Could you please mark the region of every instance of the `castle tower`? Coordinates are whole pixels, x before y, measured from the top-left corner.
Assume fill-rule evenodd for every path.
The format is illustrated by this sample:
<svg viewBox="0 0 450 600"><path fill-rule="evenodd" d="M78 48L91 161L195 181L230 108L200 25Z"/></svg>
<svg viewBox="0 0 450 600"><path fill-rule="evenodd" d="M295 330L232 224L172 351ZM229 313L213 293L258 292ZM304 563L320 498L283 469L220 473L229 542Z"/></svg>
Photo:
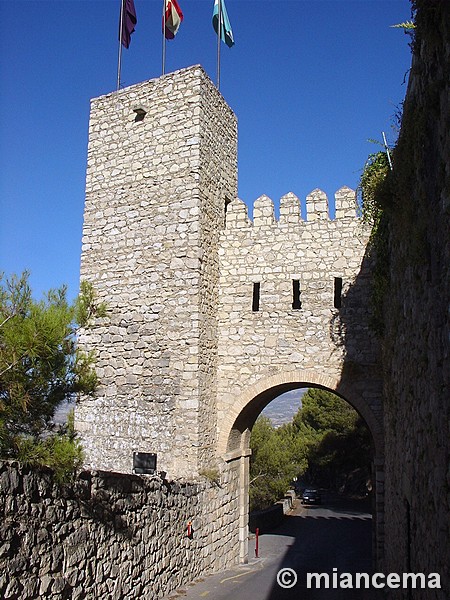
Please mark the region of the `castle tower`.
<svg viewBox="0 0 450 600"><path fill-rule="evenodd" d="M76 411L76 424L85 452L86 467L127 472L133 470L133 452L157 453L157 470L166 471L170 477L190 477L206 466L213 456L216 442L216 410L218 251L219 234L224 225L226 204L237 195L237 125L235 116L200 66L194 66L93 100L91 106L81 271L81 278L92 282L100 297L108 306L108 318L97 321L91 330L80 333L81 346L96 353L96 368L101 383L94 398L81 398Z"/></svg>

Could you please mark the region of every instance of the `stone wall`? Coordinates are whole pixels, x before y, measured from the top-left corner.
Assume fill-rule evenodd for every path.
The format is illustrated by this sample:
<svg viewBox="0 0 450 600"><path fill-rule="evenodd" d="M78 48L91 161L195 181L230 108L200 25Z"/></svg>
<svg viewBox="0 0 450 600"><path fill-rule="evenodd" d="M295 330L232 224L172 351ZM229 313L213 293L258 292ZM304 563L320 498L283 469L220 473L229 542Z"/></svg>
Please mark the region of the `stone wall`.
<svg viewBox="0 0 450 600"><path fill-rule="evenodd" d="M241 392L275 375L309 372L305 385L319 383L339 392L361 412L376 439L377 453L382 455L380 378L376 368L379 348L368 327L370 262L365 253L369 231L356 216L355 191L342 187L336 194L336 219L329 219L327 197L316 189L307 198L307 220L301 220L299 200L291 192L281 199L279 221L275 220L273 202L264 195L255 202L253 224L248 220L245 206L237 197L236 118L202 69L196 66L92 100L81 268L81 277L90 280L109 308L108 318L80 335L80 346L96 353L100 386L94 398L82 398L76 409L76 426L86 453L86 467L131 472L133 451L157 453L158 467L173 477L193 477L225 456L231 427L243 408ZM260 284L260 310L252 310L253 284ZM293 306L293 285L298 287L300 306ZM353 391L346 395L349 382Z"/></svg>
<svg viewBox="0 0 450 600"><path fill-rule="evenodd" d="M236 118L201 67L195 66L93 100L91 107L81 270L81 278L92 282L99 295L108 305L108 317L80 335L80 345L97 353L96 365L100 386L95 398L82 398L76 408L76 424L86 455L86 467L131 472L133 451L158 453L158 469L166 471L170 477L194 477L210 461L216 433L215 374L217 367L217 344L216 325L218 268L217 249L219 232L224 225L225 201L236 196Z"/></svg>
<svg viewBox="0 0 450 600"><path fill-rule="evenodd" d="M386 327L384 341L386 462L386 572L439 572L442 578L443 590L414 590L412 597L398 591L398 598L445 599L450 596L449 562L450 548L450 326L448 306L450 293L450 3L420 1L415 3L418 8L415 50L398 146L394 154L392 205L387 207L390 235L390 287L385 309Z"/></svg>
<svg viewBox="0 0 450 600"><path fill-rule="evenodd" d="M365 419L374 441L374 485L376 492L374 527L374 557L379 558L383 555L383 484L384 442L382 430L382 392L378 342L369 327L372 262L366 251L370 230L357 216L355 192L344 186L335 193L336 217L330 219L327 196L318 188L306 197L306 220L301 218L299 199L292 192L281 198L278 220L271 199L264 195L254 202L252 221L248 218L246 204L235 198L227 207L225 228L221 233L219 251L218 370L217 375L218 442L217 451L219 457L242 457L243 465L240 499L241 556L246 556L246 536L248 521L248 474L250 433L256 419L266 405L281 393L297 388L317 386L336 392L353 405Z"/></svg>
<svg viewBox="0 0 450 600"><path fill-rule="evenodd" d="M322 364L326 363L330 374L340 374L343 356L366 363L375 361L377 345L367 333L367 301L368 286L358 288L361 294L349 304L348 293L360 274L370 230L356 216L355 191L344 187L336 193L338 217L332 220L328 217L328 199L322 191L316 189L306 200L308 220L300 219L300 201L292 192L280 199L280 220L275 219L273 201L265 195L254 202L253 223L246 217L246 205L237 199L228 208L226 229L222 232L220 251L220 374L224 376L231 368L240 375L248 374L249 362L252 373L247 382L252 383L265 371L269 374L276 372L282 364L286 368L321 369ZM339 333L339 323L347 319L347 329L352 331L353 343L345 342ZM258 311L252 310L253 285L260 282L260 298ZM299 281L300 303L297 309L293 307L293 280ZM335 306L335 278L342 279L342 290L339 295L340 307ZM330 352L335 355L334 365L330 369ZM345 216L341 216L341 205L346 206ZM351 324L347 312L353 312Z"/></svg>
<svg viewBox="0 0 450 600"><path fill-rule="evenodd" d="M223 569L237 561L238 544L235 524L237 474L234 468L223 474L219 483L213 484L205 480L199 483L170 482L157 476L122 475L110 472L82 472L73 485L59 486L54 483L51 471L33 471L16 463L0 464L0 512L1 530L0 553L0 597L12 600L56 599L121 600L154 600L210 571ZM193 535L189 539L186 526L190 520L193 526Z"/></svg>
<svg viewBox="0 0 450 600"><path fill-rule="evenodd" d="M100 385L94 397L82 397L76 407L75 424L85 451L87 468L132 472L134 451L156 453L158 469L168 473L169 478L196 478L207 469L238 469L240 479L236 520L242 561L247 559L249 433L257 416L268 402L287 389L317 385L339 393L361 413L373 435L378 484L383 465L381 381L378 369L378 343L368 327L371 259L365 253L370 231L356 215L355 192L343 186L336 194L336 219L329 219L327 196L317 188L307 198L306 220L301 219L299 199L291 192L281 199L279 220L275 219L273 202L264 195L255 202L252 223L248 220L245 206L237 197L237 126L235 116L200 66L195 66L93 100L91 108L81 270L81 277L90 281L108 307L108 316L80 334L80 346L95 353ZM260 303L257 311L252 306L255 283L260 285Z"/></svg>
<svg viewBox="0 0 450 600"><path fill-rule="evenodd" d="M370 314L370 260L365 256L370 229L357 218L355 191L343 186L335 195L336 219L329 219L328 200L323 191L315 190L306 198L307 220L301 218L299 200L292 192L280 199L280 219L275 218L274 203L265 195L254 202L253 223L247 216L247 207L237 198L227 208L226 228L221 233L220 248L218 409L220 427L230 426L244 407L240 402L243 391L249 390L259 382L281 374L300 372L308 373L312 385L323 375L335 382L345 380L344 365L353 365L352 384L356 383L358 369L364 373L364 388L361 392L361 409L364 402L363 417L371 411L381 420L380 383L379 374L371 375L378 358L378 344L368 325ZM254 285L260 301L257 309L253 305ZM294 305L294 286L299 290L299 303Z"/></svg>

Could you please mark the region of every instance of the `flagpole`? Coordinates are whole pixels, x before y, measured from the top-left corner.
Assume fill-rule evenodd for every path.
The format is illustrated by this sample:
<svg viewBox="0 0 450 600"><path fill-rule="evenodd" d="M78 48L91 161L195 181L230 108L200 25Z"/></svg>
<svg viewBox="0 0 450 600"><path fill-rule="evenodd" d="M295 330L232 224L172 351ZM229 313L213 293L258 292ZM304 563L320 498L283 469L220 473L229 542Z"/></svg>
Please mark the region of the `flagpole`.
<svg viewBox="0 0 450 600"><path fill-rule="evenodd" d="M218 28L217 33L218 37L217 50L217 89L220 90L220 44L221 40L222 16L222 4L221 0L218 0Z"/></svg>
<svg viewBox="0 0 450 600"><path fill-rule="evenodd" d="M118 60L117 83L117 92L120 88L121 72L122 52L122 41L124 10L124 0L121 0L120 22L119 25L119 43Z"/></svg>
<svg viewBox="0 0 450 600"><path fill-rule="evenodd" d="M382 133L384 144L391 172L393 169L390 153L389 148L387 144L386 137L384 131Z"/></svg>
<svg viewBox="0 0 450 600"><path fill-rule="evenodd" d="M166 29L165 8L165 0L163 0L163 16L162 43L162 75L166 74L165 73L166 51Z"/></svg>

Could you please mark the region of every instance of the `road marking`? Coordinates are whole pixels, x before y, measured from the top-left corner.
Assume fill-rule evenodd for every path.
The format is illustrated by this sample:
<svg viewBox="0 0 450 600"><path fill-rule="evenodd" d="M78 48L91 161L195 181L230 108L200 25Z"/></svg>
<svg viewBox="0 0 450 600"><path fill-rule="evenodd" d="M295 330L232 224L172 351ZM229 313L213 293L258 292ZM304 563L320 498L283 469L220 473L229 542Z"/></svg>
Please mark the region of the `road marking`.
<svg viewBox="0 0 450 600"><path fill-rule="evenodd" d="M226 578L220 581L221 584L227 581L239 578L252 572L252 570L249 570L247 571L237 575Z"/></svg>
<svg viewBox="0 0 450 600"><path fill-rule="evenodd" d="M204 597L208 595L210 592L211 591L206 591L202 593L201 592L200 597Z"/></svg>

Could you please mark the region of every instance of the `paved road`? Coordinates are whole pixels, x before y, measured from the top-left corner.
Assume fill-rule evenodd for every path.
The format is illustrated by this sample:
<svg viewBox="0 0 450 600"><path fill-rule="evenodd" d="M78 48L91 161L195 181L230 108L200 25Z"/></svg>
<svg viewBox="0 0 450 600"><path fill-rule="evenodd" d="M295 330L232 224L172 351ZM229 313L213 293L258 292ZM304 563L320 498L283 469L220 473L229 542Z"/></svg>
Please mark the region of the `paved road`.
<svg viewBox="0 0 450 600"><path fill-rule="evenodd" d="M334 498L325 498L322 506L304 508L299 503L296 510L288 517L280 527L267 534L260 536L259 558L250 558L249 564L238 566L228 571L208 577L171 596L184 600L339 600L375 600L382 597L369 590L359 589L331 589L333 568L339 573L371 572L371 516L360 503L345 501ZM328 573L330 577L330 589L307 589L306 576L308 572ZM276 578L279 570L286 567L294 569L298 577L297 584L290 589L283 589L277 583ZM250 542L250 553L254 556L255 543L253 538Z"/></svg>

